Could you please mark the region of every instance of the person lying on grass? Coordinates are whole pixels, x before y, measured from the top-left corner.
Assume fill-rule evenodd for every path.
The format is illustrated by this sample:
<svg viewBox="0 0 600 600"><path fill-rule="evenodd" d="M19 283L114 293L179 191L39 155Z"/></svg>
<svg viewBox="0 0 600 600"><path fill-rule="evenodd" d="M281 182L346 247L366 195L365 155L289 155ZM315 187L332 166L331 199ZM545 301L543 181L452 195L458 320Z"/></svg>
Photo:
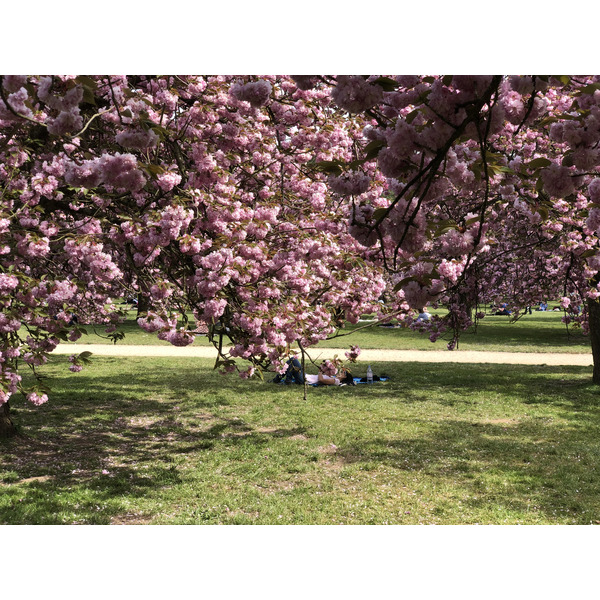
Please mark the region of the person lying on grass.
<svg viewBox="0 0 600 600"><path fill-rule="evenodd" d="M329 362L324 360L317 375L308 374L304 375L300 361L296 357L292 357L287 361L288 367L284 375L277 374L272 382L278 383L293 384L291 383L304 384L304 377L306 377L306 382L311 385L317 384L341 386L342 385L354 385L354 381L351 373L345 368L340 369L340 373L331 374L331 370Z"/></svg>

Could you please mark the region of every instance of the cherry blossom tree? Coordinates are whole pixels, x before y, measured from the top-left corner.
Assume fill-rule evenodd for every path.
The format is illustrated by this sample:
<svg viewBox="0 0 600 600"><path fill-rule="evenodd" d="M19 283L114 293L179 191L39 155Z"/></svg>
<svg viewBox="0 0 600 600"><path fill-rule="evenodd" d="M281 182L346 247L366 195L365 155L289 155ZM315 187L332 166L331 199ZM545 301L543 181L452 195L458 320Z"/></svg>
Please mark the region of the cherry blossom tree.
<svg viewBox="0 0 600 600"><path fill-rule="evenodd" d="M332 106L329 90L302 90L288 77L130 77L120 76L36 77L4 76L0 86L0 137L2 201L0 207L0 402L5 428L9 428L8 398L20 389L34 405L48 401L48 390L40 377L35 386L24 389L19 368L26 364L36 373L60 340L77 340L89 325L105 325L104 334L118 339L116 328L125 313L115 299L140 294L146 309L137 320L142 328L175 345L192 344L199 321L207 324L209 337L219 351L218 365L223 372L239 370L239 358L251 363L240 374L248 378L271 366L283 372L291 344L302 351L334 333L348 321L356 323L363 312L375 310L385 284L382 268L368 258L373 254L347 231L348 209L345 197L328 189L328 175L315 166L322 161L351 161L356 156L362 135L362 118L349 119ZM384 190L374 168L360 190L360 197L376 199ZM71 370L77 372L89 356L71 356ZM234 343L231 352L225 352L224 335Z"/></svg>
<svg viewBox="0 0 600 600"><path fill-rule="evenodd" d="M475 76L383 76L305 77L297 83L304 87L329 85L334 103L350 114L364 114L370 121L364 132L366 140L359 160L333 165L338 177L363 183L364 166L376 164L378 172L386 178L390 193L376 201L349 199L352 209L351 231L361 242L376 248L395 285L395 302L415 309L439 301L450 308L447 317L417 324L409 314L408 324L429 331L433 341L445 330L454 332L448 348L455 348L460 332L471 326L482 313L472 313L479 303L506 298L517 317L526 308L546 297L560 297L567 324L580 326L590 332L595 365L593 381L600 384L599 226L600 102L600 81L598 77Z"/></svg>
<svg viewBox="0 0 600 600"><path fill-rule="evenodd" d="M600 189L598 182L600 110L600 81L597 77L469 76L128 77L124 76L64 77L4 76L0 86L0 303L0 411L8 423L8 398L20 389L34 405L47 401L48 391L41 381L25 390L18 369L26 364L36 372L61 339L76 340L89 325L104 325L104 334L118 339L117 325L125 316L115 299L137 293L144 301L139 326L178 346L192 343L198 322L206 322L222 372L239 370L240 358L251 363L240 374L249 378L272 366L282 372L292 344L302 352L369 310L384 318L395 315L411 327L428 332L433 342L447 331L454 349L461 333L481 317L477 305L503 298L516 313L546 296L560 297L567 323L589 329L595 361L594 381L600 383L599 271ZM417 322L416 311L435 302L448 306L447 317ZM88 356L71 356L71 371L79 371ZM376 301L384 291L390 301L385 312ZM234 343L231 352L225 352L225 335Z"/></svg>

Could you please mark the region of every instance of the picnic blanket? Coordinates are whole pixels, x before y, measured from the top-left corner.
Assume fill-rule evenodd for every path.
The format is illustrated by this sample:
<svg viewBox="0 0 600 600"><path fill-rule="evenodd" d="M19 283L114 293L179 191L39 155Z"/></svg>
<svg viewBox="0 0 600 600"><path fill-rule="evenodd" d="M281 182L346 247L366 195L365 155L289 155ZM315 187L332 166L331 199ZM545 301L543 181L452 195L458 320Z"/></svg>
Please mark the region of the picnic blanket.
<svg viewBox="0 0 600 600"><path fill-rule="evenodd" d="M391 378L383 376L379 377L374 375L374 379L373 383L384 382L389 380ZM354 383L357 384L367 384L366 377L362 378L354 377Z"/></svg>
<svg viewBox="0 0 600 600"><path fill-rule="evenodd" d="M307 385L314 387L318 387L327 385L321 383L316 380L317 375L307 375ZM363 384L367 384L366 377L353 377L353 385ZM378 376L374 375L373 383L384 382L389 380L390 378L386 376ZM286 384L284 379L278 380L274 379L272 383ZM348 385L347 383L342 385Z"/></svg>
<svg viewBox="0 0 600 600"><path fill-rule="evenodd" d="M363 384L367 384L366 377L361 378L359 377L353 377L354 385ZM375 376L373 383L384 382L389 380L389 377L379 377ZM310 386L315 387L325 386L326 384L321 383L317 382L315 383L309 383ZM347 384L341 384L344 385L349 385ZM333 386L328 386L331 387Z"/></svg>

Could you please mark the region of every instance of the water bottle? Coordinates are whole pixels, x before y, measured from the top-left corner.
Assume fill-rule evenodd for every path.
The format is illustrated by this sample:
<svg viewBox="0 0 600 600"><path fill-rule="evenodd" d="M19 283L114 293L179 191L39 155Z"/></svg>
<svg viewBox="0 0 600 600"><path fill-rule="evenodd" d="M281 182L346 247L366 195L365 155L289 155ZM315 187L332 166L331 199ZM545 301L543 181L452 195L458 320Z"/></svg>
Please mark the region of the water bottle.
<svg viewBox="0 0 600 600"><path fill-rule="evenodd" d="M371 367L369 364L367 371L367 384L372 384L373 382L373 372Z"/></svg>

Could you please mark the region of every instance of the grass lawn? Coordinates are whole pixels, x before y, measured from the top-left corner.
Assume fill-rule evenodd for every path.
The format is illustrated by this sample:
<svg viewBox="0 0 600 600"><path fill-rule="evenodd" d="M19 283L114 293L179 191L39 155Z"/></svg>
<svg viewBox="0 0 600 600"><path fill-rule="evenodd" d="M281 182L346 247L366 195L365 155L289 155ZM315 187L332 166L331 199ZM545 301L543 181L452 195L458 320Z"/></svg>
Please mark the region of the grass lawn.
<svg viewBox="0 0 600 600"><path fill-rule="evenodd" d="M579 331L568 333L564 325L561 321L562 313L552 312L535 312L531 315L527 315L515 323L510 323L507 316L488 315L480 323L476 333L471 332L463 334L460 340L459 348L464 350L529 352L590 353L590 339ZM446 342L441 338L435 343L431 343L427 336L410 330L397 328L386 328L375 326L359 330L349 336L344 336L320 343L320 347L326 348L347 347L354 344L366 349L380 349L419 350L437 351L446 349ZM119 345L171 345L167 342L158 340L155 334L146 333L135 322L135 311L130 311L128 319L120 328L126 335L124 339L119 341ZM103 339L93 334L93 328L88 326L89 335L83 335L77 344L102 343ZM201 335L196 337L194 344L200 346L210 345L206 337ZM368 323L360 323L341 331L352 331ZM102 328L97 329L102 334ZM103 340L110 344L110 340Z"/></svg>
<svg viewBox="0 0 600 600"><path fill-rule="evenodd" d="M387 383L340 388L310 388L306 403L300 388L220 376L206 359L130 359L99 357L80 374L70 375L66 358L53 356L45 372L52 376L53 394L49 403L38 408L14 400L15 418L29 437L0 442L0 524L102 524L117 523L202 524L587 524L600 522L600 392L591 383L591 368L569 367L391 363L373 365L376 373L388 372L392 379Z"/></svg>
<svg viewBox="0 0 600 600"><path fill-rule="evenodd" d="M567 332L565 326L561 321L562 313L537 312L523 317L515 323L510 323L509 317L503 316L489 315L480 321L476 332L464 332L460 339L459 348L463 350L490 351L529 352L591 353L589 338L578 331ZM407 329L395 328L372 327L365 330L358 331L350 336L339 338L320 343L321 347L338 347L356 344L363 348L413 350L445 350L447 341L441 338L435 343L431 343L427 336Z"/></svg>

